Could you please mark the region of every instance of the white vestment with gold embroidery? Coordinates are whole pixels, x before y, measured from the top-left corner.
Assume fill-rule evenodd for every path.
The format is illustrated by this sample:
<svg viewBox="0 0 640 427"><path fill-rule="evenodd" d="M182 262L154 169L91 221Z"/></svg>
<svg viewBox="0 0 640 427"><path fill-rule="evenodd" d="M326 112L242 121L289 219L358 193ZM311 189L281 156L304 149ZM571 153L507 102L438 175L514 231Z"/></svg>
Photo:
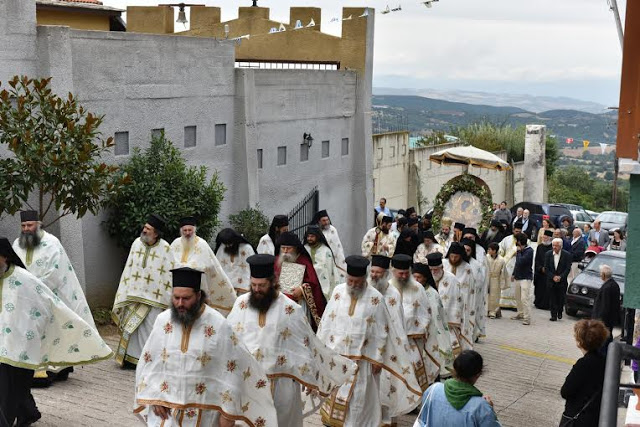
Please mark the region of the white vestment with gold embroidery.
<svg viewBox="0 0 640 427"><path fill-rule="evenodd" d="M184 248L181 238L175 239L171 246L171 251L173 254L176 267L186 266L204 272L202 279L201 289L207 294L208 304L226 316L232 308L236 298L236 292L230 280L222 268L212 249L204 239L194 236L195 242L191 249Z"/></svg>
<svg viewBox="0 0 640 427"><path fill-rule="evenodd" d="M163 426L193 427L203 425L212 425L217 411L226 417L257 427L277 426L277 417L272 397L269 379L258 362L253 358L238 336L220 313L204 304L201 313L190 328L185 328L178 322L172 321L171 310L166 310L158 316L152 332L144 348L136 370L135 413L142 417L148 425L159 425L159 419L149 407L153 405L163 406L171 409L170 419Z"/></svg>
<svg viewBox="0 0 640 427"><path fill-rule="evenodd" d="M331 392L349 379L357 371L357 364L325 346L314 333L301 306L291 300L280 292L267 311L263 314L249 305L249 293L239 297L227 319L235 332L261 366L271 381L274 388L273 394L278 414L278 427L302 427L303 405L300 392L300 385L323 396L328 396ZM308 408L304 408L305 415L309 415L313 412Z"/></svg>
<svg viewBox="0 0 640 427"><path fill-rule="evenodd" d="M139 358L143 347L152 329L156 317L171 304L172 286L172 277L170 271L174 266L173 256L170 251L170 246L165 240L160 239L152 246L143 243L141 239L137 238L132 245L121 277L112 312L112 318L119 329L120 340L116 353L116 361L122 365L125 360L135 364Z"/></svg>
<svg viewBox="0 0 640 427"><path fill-rule="evenodd" d="M443 259L443 264L444 270L453 274L458 280L460 292L462 297L461 316L462 316L460 344L462 350L468 350L473 349L473 331L475 324L475 280L469 264L462 259L457 267L453 267L450 263L448 259Z"/></svg>
<svg viewBox="0 0 640 427"><path fill-rule="evenodd" d="M328 229L322 229L322 232L330 247L332 251L337 265L339 269L341 269L342 274L344 275L346 271L346 267L344 251L343 247L336 228L332 225L329 225Z"/></svg>
<svg viewBox="0 0 640 427"><path fill-rule="evenodd" d="M307 244L305 248L311 256L315 271L326 299L329 299L335 286L341 281L341 275L338 269L332 253L330 247L320 243L316 248L313 248Z"/></svg>
<svg viewBox="0 0 640 427"><path fill-rule="evenodd" d="M268 233L260 238L257 248L257 254L264 254L275 255L275 245Z"/></svg>
<svg viewBox="0 0 640 427"><path fill-rule="evenodd" d="M461 351L460 342L461 336L462 316L463 298L460 289L460 285L458 279L451 273L445 270L441 279L437 281L438 293L442 302L446 319L449 329L450 341L452 350L456 354ZM448 374L445 370L441 369L441 374Z"/></svg>
<svg viewBox="0 0 640 427"><path fill-rule="evenodd" d="M245 243L241 243L238 248L238 253L234 255L230 255L224 251L225 245L221 244L216 254L216 257L232 284L235 290L238 295L248 292L250 289L250 271L249 266L246 260L249 256L256 254L250 244Z"/></svg>
<svg viewBox="0 0 640 427"><path fill-rule="evenodd" d="M379 228L375 227L365 232L361 245L362 256L369 258L373 255L383 255L389 257L393 257L395 250L396 240L391 232L384 234Z"/></svg>
<svg viewBox="0 0 640 427"><path fill-rule="evenodd" d="M359 371L344 384L324 402L321 411L323 424L333 426L379 426L381 422L381 411L382 403L379 390L379 374L373 374L372 367L376 366L387 371L399 380L400 387L390 391L387 401L390 416L395 416L409 412L419 403L421 395L420 387L417 382L409 354L410 349L406 336L400 335L397 328L391 325L392 320L382 294L370 286L366 286L357 298L352 298L348 292L346 284L340 284L335 288L326 308L318 332L318 337L330 348L346 357L358 362Z"/></svg>
<svg viewBox="0 0 640 427"><path fill-rule="evenodd" d="M515 308L517 307L515 295L516 295L516 282L510 280L515 266L517 249L514 235L510 235L503 238L503 239L499 244L499 255L504 258L507 277L508 287L501 290L500 307L505 308Z"/></svg>

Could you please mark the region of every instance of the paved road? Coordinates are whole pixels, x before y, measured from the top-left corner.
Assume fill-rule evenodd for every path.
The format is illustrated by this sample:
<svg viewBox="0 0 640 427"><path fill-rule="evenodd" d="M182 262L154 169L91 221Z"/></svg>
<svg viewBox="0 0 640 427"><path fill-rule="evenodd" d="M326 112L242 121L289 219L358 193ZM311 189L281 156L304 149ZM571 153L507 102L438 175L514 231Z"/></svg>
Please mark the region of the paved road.
<svg viewBox="0 0 640 427"><path fill-rule="evenodd" d="M515 426L557 427L564 405L559 390L574 361L582 355L574 344L572 329L576 319L565 318L558 322L550 322L548 312L534 309L533 324L528 327L509 319L513 312L505 311L506 318L488 321L488 337L475 347L484 356L486 368L477 385L479 389L493 398L499 419L504 426ZM131 426L137 424L131 412L133 405L134 371L118 369L114 361L104 361L97 364L78 368L66 383L58 383L47 389L35 390L34 395L44 418L36 426ZM116 340L113 329L106 328L102 332L108 343L114 348ZM415 416L403 416L398 426L412 426ZM315 416L308 419L305 426L321 426L319 417Z"/></svg>

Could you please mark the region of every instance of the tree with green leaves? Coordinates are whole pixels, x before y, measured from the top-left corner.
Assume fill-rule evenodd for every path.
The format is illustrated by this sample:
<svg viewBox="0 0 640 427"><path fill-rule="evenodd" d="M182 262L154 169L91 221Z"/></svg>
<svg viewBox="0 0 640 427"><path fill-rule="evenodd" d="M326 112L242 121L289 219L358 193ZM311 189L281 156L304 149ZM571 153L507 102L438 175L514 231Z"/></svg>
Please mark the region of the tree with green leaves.
<svg viewBox="0 0 640 427"><path fill-rule="evenodd" d="M120 166L122 173L130 177L131 182L119 193L108 199L106 205L109 210L106 226L110 234L115 237L119 246L128 248L140 234L142 226L152 212L165 217L167 227L164 237L170 241L179 236L179 219L188 216L195 216L198 221L198 235L205 240L210 240L216 227L219 225L218 216L225 188L215 171L209 179L207 166L188 166L180 151L163 134L153 138L150 145L144 152L136 148L128 162Z"/></svg>
<svg viewBox="0 0 640 427"><path fill-rule="evenodd" d="M594 171L588 172L584 169L578 166L571 166L557 170L548 181L549 193L549 201L555 203L568 203L580 205L587 209L598 211L611 210L611 206L613 186L612 182L607 182L597 177ZM617 192L617 209L626 211L628 204L628 190L619 185Z"/></svg>
<svg viewBox="0 0 640 427"><path fill-rule="evenodd" d="M0 159L0 213L14 214L23 207L38 211L40 220L45 222L42 227L47 227L64 216L72 214L80 218L88 212L95 214L103 207L105 199L116 194L129 181L125 173L114 179L118 166L108 165L101 160L102 155L107 152L113 144L112 138L103 139L98 129L104 118L85 110L70 92L66 98L61 98L50 89L50 79L33 79L15 76L8 83L9 87L0 91L0 144L5 145L12 156Z"/></svg>
<svg viewBox="0 0 640 427"><path fill-rule="evenodd" d="M232 228L243 235L250 243L255 248L257 248L260 238L266 233L269 228L270 224L268 217L260 210L259 205L253 208L249 207L229 216L229 221Z"/></svg>

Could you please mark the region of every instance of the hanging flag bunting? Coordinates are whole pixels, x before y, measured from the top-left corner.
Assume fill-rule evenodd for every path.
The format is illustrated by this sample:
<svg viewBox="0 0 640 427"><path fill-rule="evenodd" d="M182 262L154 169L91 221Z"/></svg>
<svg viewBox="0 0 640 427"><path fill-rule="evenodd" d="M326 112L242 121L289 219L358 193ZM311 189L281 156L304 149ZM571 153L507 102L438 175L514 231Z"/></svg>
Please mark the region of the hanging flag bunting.
<svg viewBox="0 0 640 427"><path fill-rule="evenodd" d="M401 5L399 5L395 8L391 9L392 13L393 12L401 11L402 10Z"/></svg>
<svg viewBox="0 0 640 427"><path fill-rule="evenodd" d="M286 28L283 23L281 23L279 28L279 32L283 32L286 31Z"/></svg>
<svg viewBox="0 0 640 427"><path fill-rule="evenodd" d="M391 10L388 5L387 5L385 9L381 11L381 14L387 14L391 12Z"/></svg>
<svg viewBox="0 0 640 427"><path fill-rule="evenodd" d="M352 19L352 15L347 16L349 17L343 18L343 21L351 20Z"/></svg>
<svg viewBox="0 0 640 427"><path fill-rule="evenodd" d="M314 20L313 17L307 26L306 26L307 28L314 27L316 25Z"/></svg>
<svg viewBox="0 0 640 427"><path fill-rule="evenodd" d="M340 21L341 20L337 17L332 18L329 22L332 23L336 23Z"/></svg>
<svg viewBox="0 0 640 427"><path fill-rule="evenodd" d="M568 144L572 144L574 141L574 139L572 138L566 138L566 143Z"/></svg>
<svg viewBox="0 0 640 427"><path fill-rule="evenodd" d="M583 148L585 151L589 147L590 141L586 140L583 140Z"/></svg>
<svg viewBox="0 0 640 427"><path fill-rule="evenodd" d="M367 17L369 15L368 11L368 7L367 9L365 9L363 13L358 17Z"/></svg>
<svg viewBox="0 0 640 427"><path fill-rule="evenodd" d="M606 149L608 145L608 144L603 143L599 143L601 148L601 154L604 155L606 151Z"/></svg>
<svg viewBox="0 0 640 427"><path fill-rule="evenodd" d="M297 30L303 28L303 26L301 20L297 20L295 24L294 30Z"/></svg>

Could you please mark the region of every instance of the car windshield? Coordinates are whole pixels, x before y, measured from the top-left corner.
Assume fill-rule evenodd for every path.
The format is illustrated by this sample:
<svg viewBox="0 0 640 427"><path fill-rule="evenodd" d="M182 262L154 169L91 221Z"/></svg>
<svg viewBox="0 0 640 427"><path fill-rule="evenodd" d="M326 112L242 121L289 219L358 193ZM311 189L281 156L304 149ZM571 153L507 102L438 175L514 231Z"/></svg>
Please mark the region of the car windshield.
<svg viewBox="0 0 640 427"><path fill-rule="evenodd" d="M600 215L598 219L603 222L616 223L625 223L627 218L627 214L625 213L615 213L611 212L609 213L604 213Z"/></svg>
<svg viewBox="0 0 640 427"><path fill-rule="evenodd" d="M626 258L622 258L609 256L604 256L598 255L592 262L588 264L586 270L597 274L601 274L599 269L601 265L607 265L611 267L614 275L625 277Z"/></svg>
<svg viewBox="0 0 640 427"><path fill-rule="evenodd" d="M569 215L570 213L567 208L560 206L550 206L549 210L551 216Z"/></svg>

